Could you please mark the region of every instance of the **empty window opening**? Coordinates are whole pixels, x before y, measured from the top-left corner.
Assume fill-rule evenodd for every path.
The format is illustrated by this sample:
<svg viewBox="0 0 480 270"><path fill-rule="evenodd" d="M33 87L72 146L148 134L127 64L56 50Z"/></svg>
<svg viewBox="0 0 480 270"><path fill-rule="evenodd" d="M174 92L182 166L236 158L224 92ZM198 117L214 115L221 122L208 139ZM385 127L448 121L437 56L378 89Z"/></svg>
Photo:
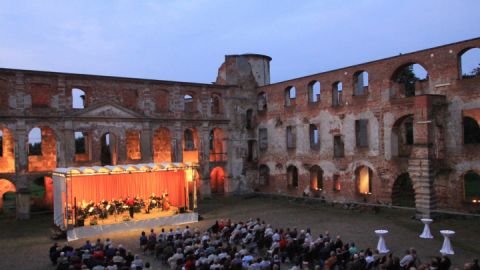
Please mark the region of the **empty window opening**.
<svg viewBox="0 0 480 270"><path fill-rule="evenodd" d="M295 87L291 86L285 90L285 106L291 106L295 105L296 94L296 90Z"/></svg>
<svg viewBox="0 0 480 270"><path fill-rule="evenodd" d="M214 94L215 95L212 95L210 100L211 104L211 113L214 114L219 114L221 113L220 104L220 98L219 96Z"/></svg>
<svg viewBox="0 0 480 270"><path fill-rule="evenodd" d="M268 132L267 128L259 128L259 132L258 136L259 140L259 150L262 151L266 151L268 148Z"/></svg>
<svg viewBox="0 0 480 270"><path fill-rule="evenodd" d="M249 162L253 162L257 161L258 157L257 152L257 141L255 140L248 140L248 144L247 161Z"/></svg>
<svg viewBox="0 0 480 270"><path fill-rule="evenodd" d="M262 92L258 94L257 99L257 103L258 111L266 111L267 109L267 96L265 92Z"/></svg>
<svg viewBox="0 0 480 270"><path fill-rule="evenodd" d="M293 126L287 126L286 131L287 149L292 149L296 147L295 129Z"/></svg>
<svg viewBox="0 0 480 270"><path fill-rule="evenodd" d="M357 72L354 77L354 95L357 96L365 95L367 93L368 89L368 72L364 71L360 71L362 72Z"/></svg>
<svg viewBox="0 0 480 270"><path fill-rule="evenodd" d="M298 170L295 166L291 165L287 167L287 179L288 187L293 188L297 188L298 186Z"/></svg>
<svg viewBox="0 0 480 270"><path fill-rule="evenodd" d="M259 179L258 184L264 186L268 185L269 184L270 170L268 166L262 164L262 165L259 166Z"/></svg>
<svg viewBox="0 0 480 270"><path fill-rule="evenodd" d="M102 166L109 165L116 165L116 139L114 135L108 132L101 137L101 162Z"/></svg>
<svg viewBox="0 0 480 270"><path fill-rule="evenodd" d="M211 162L220 161L226 161L227 157L225 142L224 133L222 129L220 128L215 128L210 131L209 138L210 160Z"/></svg>
<svg viewBox="0 0 480 270"><path fill-rule="evenodd" d="M342 82L335 82L332 86L332 106L340 106L342 103L342 96L343 86Z"/></svg>
<svg viewBox="0 0 480 270"><path fill-rule="evenodd" d="M416 91L427 87L424 85L428 80L428 72L419 64L415 63L401 67L396 73L394 80L396 83L400 84L401 88L400 91L403 96L407 97L411 97L416 95Z"/></svg>
<svg viewBox="0 0 480 270"><path fill-rule="evenodd" d="M315 191L318 191L323 189L323 171L319 166L315 165L310 168L310 188Z"/></svg>
<svg viewBox="0 0 480 270"><path fill-rule="evenodd" d="M465 200L468 202L476 203L480 203L480 175L472 171L468 171L464 176L464 188Z"/></svg>
<svg viewBox="0 0 480 270"><path fill-rule="evenodd" d="M460 59L460 73L462 78L466 78L466 79L470 78L479 77L480 75L480 48L473 48L468 50L461 54Z"/></svg>
<svg viewBox="0 0 480 270"><path fill-rule="evenodd" d="M409 157L412 150L412 146L414 142L414 136L413 115L407 115L398 119L394 124L392 128L391 143L391 150L392 156L405 157Z"/></svg>
<svg viewBox="0 0 480 270"><path fill-rule="evenodd" d="M311 103L315 103L319 101L320 101L320 95L321 87L320 82L316 81L312 81L308 86L309 92L309 100Z"/></svg>
<svg viewBox="0 0 480 270"><path fill-rule="evenodd" d="M196 148L193 131L192 129L186 129L184 132L184 150L187 151L192 151L196 150Z"/></svg>
<svg viewBox="0 0 480 270"><path fill-rule="evenodd" d="M252 129L254 125L253 122L253 111L252 109L248 109L246 112L246 129L248 130Z"/></svg>
<svg viewBox="0 0 480 270"><path fill-rule="evenodd" d="M141 148L141 132L139 131L127 131L126 134L126 138L127 158L130 160L140 160L142 159Z"/></svg>
<svg viewBox="0 0 480 270"><path fill-rule="evenodd" d="M341 135L335 135L334 138L334 157L336 158L340 158L344 157L344 143L342 138Z"/></svg>
<svg viewBox="0 0 480 270"><path fill-rule="evenodd" d="M372 192L372 181L373 171L369 168L365 166L360 166L356 171L357 189L359 193L364 194L371 194Z"/></svg>
<svg viewBox="0 0 480 270"><path fill-rule="evenodd" d="M310 124L309 127L310 146L311 149L318 150L320 146L319 135L319 131L315 124Z"/></svg>
<svg viewBox="0 0 480 270"><path fill-rule="evenodd" d="M42 133L40 128L36 127L31 130L28 135L29 153L28 151L29 156L41 156L42 154Z"/></svg>
<svg viewBox="0 0 480 270"><path fill-rule="evenodd" d="M75 140L75 154L84 154L87 152L86 139L86 134L83 132L74 132Z"/></svg>
<svg viewBox="0 0 480 270"><path fill-rule="evenodd" d="M476 120L474 118L468 117L463 117L463 126L464 144L479 144L480 142L480 127Z"/></svg>
<svg viewBox="0 0 480 270"><path fill-rule="evenodd" d="M368 120L366 119L360 119L355 121L356 142L356 146L361 148L362 147L368 147Z"/></svg>
<svg viewBox="0 0 480 270"><path fill-rule="evenodd" d="M183 98L184 102L184 111L187 112L193 112L195 111L194 104L194 100L193 96L189 94L185 94Z"/></svg>
<svg viewBox="0 0 480 270"><path fill-rule="evenodd" d="M75 109L81 109L85 108L85 104L86 96L85 92L82 90L77 88L73 88L72 91L72 108Z"/></svg>

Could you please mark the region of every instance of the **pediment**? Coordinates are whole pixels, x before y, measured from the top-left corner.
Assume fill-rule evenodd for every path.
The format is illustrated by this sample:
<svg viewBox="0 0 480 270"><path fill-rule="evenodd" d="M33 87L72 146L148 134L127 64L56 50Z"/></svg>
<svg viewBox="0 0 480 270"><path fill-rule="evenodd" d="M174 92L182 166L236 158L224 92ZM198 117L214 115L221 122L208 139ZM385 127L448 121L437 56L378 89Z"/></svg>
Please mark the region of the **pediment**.
<svg viewBox="0 0 480 270"><path fill-rule="evenodd" d="M117 104L108 102L106 103L96 104L75 113L71 116L79 117L106 118L104 117L111 118L142 118L143 116L138 113Z"/></svg>

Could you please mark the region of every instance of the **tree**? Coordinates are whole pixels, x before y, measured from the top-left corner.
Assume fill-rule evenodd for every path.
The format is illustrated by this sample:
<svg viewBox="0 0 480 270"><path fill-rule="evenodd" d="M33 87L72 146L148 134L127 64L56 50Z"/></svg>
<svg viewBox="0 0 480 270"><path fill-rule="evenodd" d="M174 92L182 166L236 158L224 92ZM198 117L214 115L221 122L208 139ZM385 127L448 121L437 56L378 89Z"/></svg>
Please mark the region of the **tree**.
<svg viewBox="0 0 480 270"><path fill-rule="evenodd" d="M471 75L476 76L480 76L480 63L479 66L475 68L471 71Z"/></svg>
<svg viewBox="0 0 480 270"><path fill-rule="evenodd" d="M409 65L401 70L397 75L396 80L396 82L404 85L405 89L405 96L409 97L411 96L415 96L415 84L419 79L415 74L413 70L413 65Z"/></svg>

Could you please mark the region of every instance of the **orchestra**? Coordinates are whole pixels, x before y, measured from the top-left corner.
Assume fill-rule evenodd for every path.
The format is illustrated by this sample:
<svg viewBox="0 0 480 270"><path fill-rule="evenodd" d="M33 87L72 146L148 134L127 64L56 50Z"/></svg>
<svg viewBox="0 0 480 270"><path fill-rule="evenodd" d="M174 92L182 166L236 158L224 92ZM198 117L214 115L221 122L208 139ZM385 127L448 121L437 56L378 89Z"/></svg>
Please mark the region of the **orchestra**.
<svg viewBox="0 0 480 270"><path fill-rule="evenodd" d="M133 219L135 213L139 213L143 211L146 215L150 213L155 209L162 211L166 211L170 210L170 203L168 193L164 192L162 195L158 196L154 193L145 200L143 197L139 196L132 197L128 196L124 199L118 198L120 199L113 198L109 201L103 198L100 202L89 201L83 200L77 203L75 211L76 215L77 225L83 226L85 219L90 218L95 220L100 219L106 219L110 216L116 216L128 213L131 219Z"/></svg>

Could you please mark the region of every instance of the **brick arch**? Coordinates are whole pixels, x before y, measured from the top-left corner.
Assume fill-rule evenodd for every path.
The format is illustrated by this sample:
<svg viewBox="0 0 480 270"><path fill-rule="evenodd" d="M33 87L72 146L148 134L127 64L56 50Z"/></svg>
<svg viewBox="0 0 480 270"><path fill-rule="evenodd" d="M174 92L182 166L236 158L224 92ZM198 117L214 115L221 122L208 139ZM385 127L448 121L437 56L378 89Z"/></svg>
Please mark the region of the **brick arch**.
<svg viewBox="0 0 480 270"><path fill-rule="evenodd" d="M212 193L220 193L220 194L224 193L225 189L224 185L225 183L225 172L223 168L224 167L218 166L212 169L210 173L210 185Z"/></svg>
<svg viewBox="0 0 480 270"><path fill-rule="evenodd" d="M390 79L392 82L396 79L395 78L402 69L407 67L408 66L416 64L420 65L427 73L430 78L431 74L430 70L432 70L432 68L427 64L423 61L418 59L414 59L410 58L412 59L408 59L401 64L396 66L392 66L391 74Z"/></svg>
<svg viewBox="0 0 480 270"><path fill-rule="evenodd" d="M16 192L16 187L10 180L6 179L0 179L0 212L4 211L3 210L3 197L5 193L10 192Z"/></svg>
<svg viewBox="0 0 480 270"><path fill-rule="evenodd" d="M415 207L416 205L416 195L415 186L414 182L409 173L404 171L404 172L397 173L393 181L389 190L391 190L391 199L392 205L402 206Z"/></svg>

